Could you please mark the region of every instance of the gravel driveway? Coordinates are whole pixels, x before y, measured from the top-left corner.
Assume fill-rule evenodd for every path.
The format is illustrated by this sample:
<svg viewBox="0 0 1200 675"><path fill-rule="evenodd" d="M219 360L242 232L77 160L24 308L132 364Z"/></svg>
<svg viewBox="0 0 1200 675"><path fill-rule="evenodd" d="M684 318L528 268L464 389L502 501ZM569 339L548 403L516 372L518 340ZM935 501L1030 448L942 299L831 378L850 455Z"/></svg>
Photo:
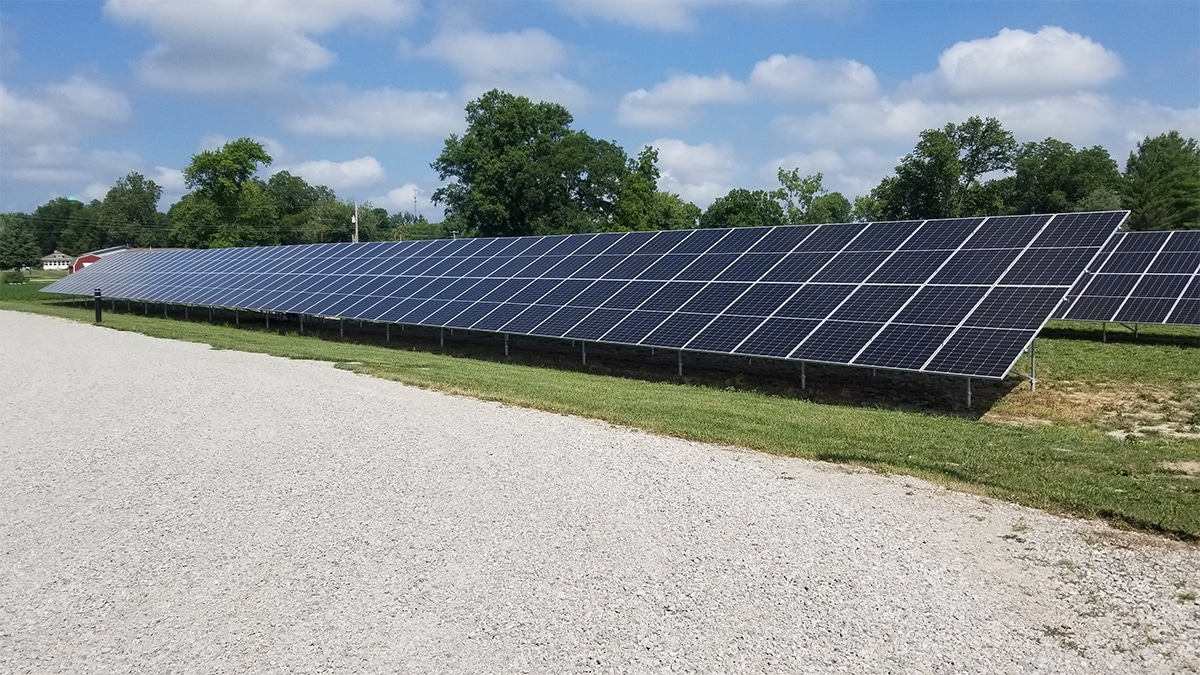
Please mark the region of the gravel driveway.
<svg viewBox="0 0 1200 675"><path fill-rule="evenodd" d="M1059 673L1200 672L1200 549L958 493L917 480L664 438L600 423L428 392L339 370L327 364L224 351L37 316L0 311L0 672L360 672Z"/></svg>

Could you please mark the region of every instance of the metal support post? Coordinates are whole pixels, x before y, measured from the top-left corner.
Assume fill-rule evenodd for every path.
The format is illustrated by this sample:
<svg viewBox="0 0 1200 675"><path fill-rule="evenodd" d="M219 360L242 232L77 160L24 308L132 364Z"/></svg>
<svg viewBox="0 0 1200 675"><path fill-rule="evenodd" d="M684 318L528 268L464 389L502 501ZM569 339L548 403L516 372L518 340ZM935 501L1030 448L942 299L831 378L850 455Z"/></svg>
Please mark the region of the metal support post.
<svg viewBox="0 0 1200 675"><path fill-rule="evenodd" d="M581 346L582 364L585 365L587 364L586 343L581 341Z"/></svg>
<svg viewBox="0 0 1200 675"><path fill-rule="evenodd" d="M339 331L340 337L344 337L344 323L345 322L340 319L339 320Z"/></svg>
<svg viewBox="0 0 1200 675"><path fill-rule="evenodd" d="M263 314L265 314L265 326L268 330L270 327L270 313L268 312Z"/></svg>
<svg viewBox="0 0 1200 675"><path fill-rule="evenodd" d="M679 377L683 378L682 350L678 350L678 373Z"/></svg>
<svg viewBox="0 0 1200 675"><path fill-rule="evenodd" d="M386 324L385 325L385 342L390 343L390 323Z"/></svg>
<svg viewBox="0 0 1200 675"><path fill-rule="evenodd" d="M94 290L94 299L95 321L97 323L102 323L102 295L100 287Z"/></svg>
<svg viewBox="0 0 1200 675"><path fill-rule="evenodd" d="M235 317L235 325L240 326L240 315L239 311L235 309L234 311Z"/></svg>
<svg viewBox="0 0 1200 675"><path fill-rule="evenodd" d="M167 307L167 303L163 303L163 317L166 318L168 317Z"/></svg>
<svg viewBox="0 0 1200 675"><path fill-rule="evenodd" d="M806 373L805 362L800 362L801 372L801 388L802 390L806 389Z"/></svg>
<svg viewBox="0 0 1200 675"><path fill-rule="evenodd" d="M1105 343L1107 342L1107 321L1102 324L1102 342Z"/></svg>
<svg viewBox="0 0 1200 675"><path fill-rule="evenodd" d="M213 314L212 309L210 306L208 309L208 319L210 323L213 321Z"/></svg>
<svg viewBox="0 0 1200 675"><path fill-rule="evenodd" d="M304 333L304 315L300 314L298 317L299 325L299 331L302 336Z"/></svg>
<svg viewBox="0 0 1200 675"><path fill-rule="evenodd" d="M148 316L148 302L143 301L143 304L144 316Z"/></svg>
<svg viewBox="0 0 1200 675"><path fill-rule="evenodd" d="M504 353L506 357L509 356L509 334L505 333L504 336Z"/></svg>
<svg viewBox="0 0 1200 675"><path fill-rule="evenodd" d="M972 381L970 377L966 377L967 389L967 407L969 410L972 409Z"/></svg>
<svg viewBox="0 0 1200 675"><path fill-rule="evenodd" d="M440 348L444 349L444 328L439 328L439 342Z"/></svg>
<svg viewBox="0 0 1200 675"><path fill-rule="evenodd" d="M1030 348L1030 373L1031 391L1036 391L1037 384L1036 371L1036 337L1031 341Z"/></svg>
<svg viewBox="0 0 1200 675"><path fill-rule="evenodd" d="M184 308L185 320L189 320L189 309L187 305L184 305Z"/></svg>

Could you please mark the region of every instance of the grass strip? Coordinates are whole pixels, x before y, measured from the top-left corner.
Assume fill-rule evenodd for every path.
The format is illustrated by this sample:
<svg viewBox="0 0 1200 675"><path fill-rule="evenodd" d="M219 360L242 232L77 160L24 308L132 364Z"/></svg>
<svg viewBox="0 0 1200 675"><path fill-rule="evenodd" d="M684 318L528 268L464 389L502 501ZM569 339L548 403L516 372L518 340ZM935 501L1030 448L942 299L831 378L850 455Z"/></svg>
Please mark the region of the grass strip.
<svg viewBox="0 0 1200 675"><path fill-rule="evenodd" d="M205 343L217 348L331 362L353 371L439 391L558 413L576 415L692 440L741 447L783 455L863 466L882 471L912 475L953 487L1050 511L1094 518L1187 540L1200 539L1200 479L1172 466L1200 461L1200 443L1166 439L1118 440L1092 429L1057 425L1009 426L956 417L829 405L753 392L638 380L337 341L118 313L107 313L103 326L157 337ZM0 296L0 308L26 311L91 322L91 310L36 301L37 293ZM1039 365L1055 366L1053 353L1077 347L1055 345L1039 353Z"/></svg>

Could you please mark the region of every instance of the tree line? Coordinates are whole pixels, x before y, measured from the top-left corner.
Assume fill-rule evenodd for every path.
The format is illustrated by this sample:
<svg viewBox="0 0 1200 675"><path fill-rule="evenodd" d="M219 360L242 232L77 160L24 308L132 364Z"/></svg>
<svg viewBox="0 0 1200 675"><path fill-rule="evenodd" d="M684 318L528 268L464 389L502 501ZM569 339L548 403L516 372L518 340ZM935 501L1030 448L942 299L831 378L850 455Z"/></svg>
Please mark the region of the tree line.
<svg viewBox="0 0 1200 675"><path fill-rule="evenodd" d="M273 160L261 144L246 137L195 155L183 173L189 192L165 212L158 210L163 188L136 172L123 177L99 200L85 203L69 198L53 199L30 213L0 213L0 270L36 265L40 256L57 249L72 255L116 245L203 248L350 241L356 231L360 241L457 236L514 236L588 232L758 226L1122 209L1130 210L1129 229L1200 229L1200 146L1175 131L1143 139L1121 168L1103 147L1078 148L1053 138L1019 145L997 119L976 117L921 132L915 148L870 193L851 199L823 187L823 175L779 168L776 190L733 189L703 209L659 187L658 151L647 146L632 158L619 146L572 128L573 118L563 106L492 90L466 105L466 132L450 136L431 166L446 183L433 194L433 202L444 207L444 221L435 224L409 211L392 214L368 203L357 208L325 186L314 186L284 170L259 178Z"/></svg>

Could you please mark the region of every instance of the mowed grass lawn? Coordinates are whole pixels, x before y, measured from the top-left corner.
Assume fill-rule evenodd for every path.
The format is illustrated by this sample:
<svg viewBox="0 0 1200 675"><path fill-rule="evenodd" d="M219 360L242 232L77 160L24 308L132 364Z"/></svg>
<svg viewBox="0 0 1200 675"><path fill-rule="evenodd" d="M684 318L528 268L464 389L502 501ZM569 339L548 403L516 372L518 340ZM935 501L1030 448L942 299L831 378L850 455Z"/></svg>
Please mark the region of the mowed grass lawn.
<svg viewBox="0 0 1200 675"><path fill-rule="evenodd" d="M1099 327L1064 324L1037 341L1038 391L1022 384L997 401L983 418L829 404L753 391L622 377L518 363L444 355L403 342L383 346L231 326L106 311L103 326L157 337L206 343L218 348L332 362L347 369L416 386L513 405L593 418L662 434L804 458L851 464L925 478L948 486L1051 511L1091 518L1187 540L1200 540L1200 440L1187 434L1200 426L1200 337L1195 329L1165 329L1133 339L1110 332L1111 342L1101 343ZM91 322L91 308L65 305L37 291L41 284L0 287L0 307ZM1172 420L1172 433L1163 432L1157 423L1164 415Z"/></svg>

